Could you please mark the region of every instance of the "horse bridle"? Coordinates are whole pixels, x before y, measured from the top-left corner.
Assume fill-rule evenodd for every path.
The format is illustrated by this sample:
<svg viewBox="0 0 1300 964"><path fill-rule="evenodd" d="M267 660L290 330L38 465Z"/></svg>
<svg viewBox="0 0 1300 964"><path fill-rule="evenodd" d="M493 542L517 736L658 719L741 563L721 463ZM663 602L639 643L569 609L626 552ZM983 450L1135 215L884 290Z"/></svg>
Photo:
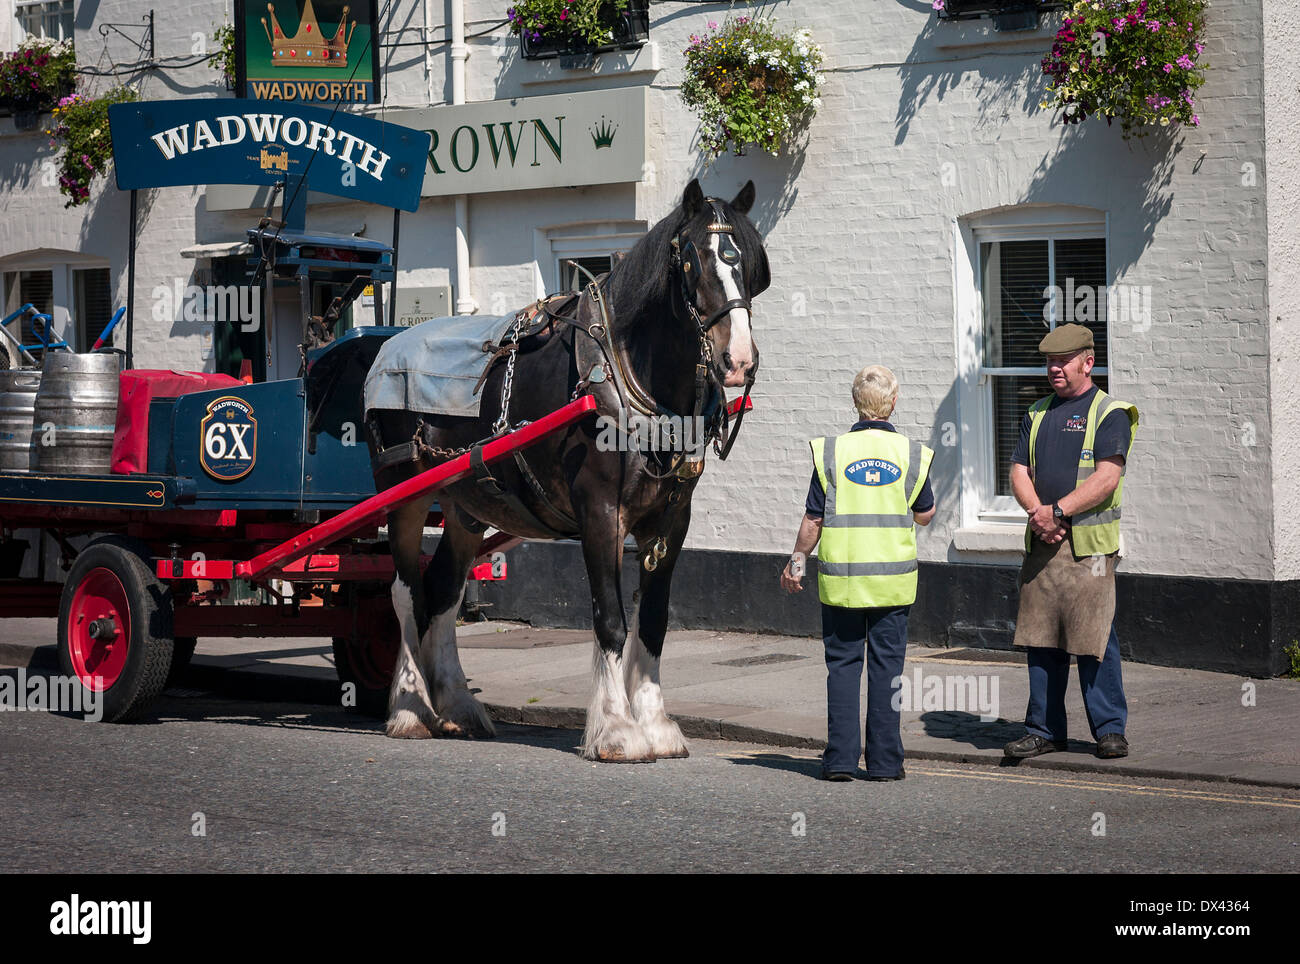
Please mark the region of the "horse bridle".
<svg viewBox="0 0 1300 964"><path fill-rule="evenodd" d="M746 298L732 299L726 302L706 319L702 319L695 299L703 269L698 250L690 238L682 245L680 229L671 240L673 267L678 273L683 301L689 314L703 335L734 308L741 308L752 315L751 301ZM740 264L741 254L733 240L734 228L726 219L715 198L706 198L715 217L707 226L708 233L719 237L719 258L728 265Z"/></svg>

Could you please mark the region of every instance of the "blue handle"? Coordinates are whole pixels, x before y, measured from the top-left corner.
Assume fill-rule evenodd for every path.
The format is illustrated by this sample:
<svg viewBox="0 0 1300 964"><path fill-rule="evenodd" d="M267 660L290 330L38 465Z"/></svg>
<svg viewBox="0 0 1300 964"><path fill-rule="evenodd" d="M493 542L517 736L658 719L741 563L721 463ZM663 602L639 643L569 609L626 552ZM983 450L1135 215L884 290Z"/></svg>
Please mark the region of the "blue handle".
<svg viewBox="0 0 1300 964"><path fill-rule="evenodd" d="M34 304L27 303L0 321L0 326L6 326L11 322L28 311L34 311Z"/></svg>
<svg viewBox="0 0 1300 964"><path fill-rule="evenodd" d="M96 351L106 343L110 335L115 327L124 315L126 310L125 306L117 308L110 321L92 347L91 351Z"/></svg>

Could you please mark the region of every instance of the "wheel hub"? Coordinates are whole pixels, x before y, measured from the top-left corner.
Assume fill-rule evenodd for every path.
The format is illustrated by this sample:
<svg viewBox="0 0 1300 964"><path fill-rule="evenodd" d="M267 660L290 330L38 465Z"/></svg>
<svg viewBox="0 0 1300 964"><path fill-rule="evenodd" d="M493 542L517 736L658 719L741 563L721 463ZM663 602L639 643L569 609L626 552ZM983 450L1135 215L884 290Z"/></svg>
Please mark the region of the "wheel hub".
<svg viewBox="0 0 1300 964"><path fill-rule="evenodd" d="M131 627L129 605L125 588L117 575L108 568L95 568L88 573L74 591L69 612L67 644L72 665L83 685L92 690L101 691L110 688L122 674L127 660Z"/></svg>

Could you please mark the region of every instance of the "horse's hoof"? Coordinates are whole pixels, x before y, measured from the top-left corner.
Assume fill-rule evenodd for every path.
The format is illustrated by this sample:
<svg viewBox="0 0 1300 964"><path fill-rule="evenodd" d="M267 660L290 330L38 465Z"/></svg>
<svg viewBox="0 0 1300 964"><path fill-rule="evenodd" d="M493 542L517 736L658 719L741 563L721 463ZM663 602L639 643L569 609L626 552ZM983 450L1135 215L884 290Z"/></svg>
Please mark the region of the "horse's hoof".
<svg viewBox="0 0 1300 964"><path fill-rule="evenodd" d="M439 724L439 736L446 738L464 739L469 736L465 729L450 720L442 719Z"/></svg>
<svg viewBox="0 0 1300 964"><path fill-rule="evenodd" d="M609 747L595 750L595 759L601 762L614 763L652 763L656 761L656 757L652 752L642 756L628 756L621 747Z"/></svg>
<svg viewBox="0 0 1300 964"><path fill-rule="evenodd" d="M684 759L690 756L689 750L684 746L679 749L666 752L656 753L656 759Z"/></svg>
<svg viewBox="0 0 1300 964"><path fill-rule="evenodd" d="M427 726L417 717L408 711L402 711L386 723L386 736L393 739L430 739L434 736Z"/></svg>

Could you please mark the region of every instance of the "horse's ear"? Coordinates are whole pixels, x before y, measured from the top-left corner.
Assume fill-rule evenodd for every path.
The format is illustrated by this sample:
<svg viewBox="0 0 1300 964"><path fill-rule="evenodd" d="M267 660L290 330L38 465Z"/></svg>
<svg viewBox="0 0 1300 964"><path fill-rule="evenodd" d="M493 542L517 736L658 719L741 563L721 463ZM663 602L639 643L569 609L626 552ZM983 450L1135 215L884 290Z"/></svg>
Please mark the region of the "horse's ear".
<svg viewBox="0 0 1300 964"><path fill-rule="evenodd" d="M756 196L756 191L754 183L751 178L744 186L732 201L731 205L734 209L743 214L748 214L752 207Z"/></svg>
<svg viewBox="0 0 1300 964"><path fill-rule="evenodd" d="M682 204L687 217L693 216L705 207L705 196L697 178L692 180L685 189Z"/></svg>

